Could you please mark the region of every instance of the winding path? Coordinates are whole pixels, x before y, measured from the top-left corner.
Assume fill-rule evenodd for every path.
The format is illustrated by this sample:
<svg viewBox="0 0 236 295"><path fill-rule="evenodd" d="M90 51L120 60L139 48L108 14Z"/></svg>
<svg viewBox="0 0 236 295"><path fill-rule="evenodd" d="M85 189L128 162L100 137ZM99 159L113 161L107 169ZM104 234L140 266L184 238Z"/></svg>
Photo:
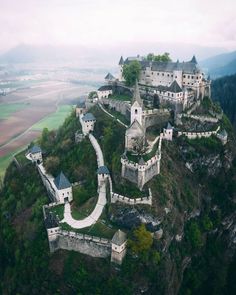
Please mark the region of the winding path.
<svg viewBox="0 0 236 295"><path fill-rule="evenodd" d="M72 228L79 229L91 226L92 225L97 222L97 221L101 215L104 208L107 202L106 197L106 182L104 182L99 185L99 181L98 183L98 194L99 194L97 203L94 209L90 215L84 219L80 220L77 220L72 217L70 203L66 203L64 209L64 219L60 222L62 223L66 223L72 227ZM91 143L92 144L97 156L97 161L98 167L103 166L104 166L104 159L102 151L95 137L91 134L89 134L89 138ZM84 130L83 125L82 116L80 116L80 121L82 125L82 129Z"/></svg>

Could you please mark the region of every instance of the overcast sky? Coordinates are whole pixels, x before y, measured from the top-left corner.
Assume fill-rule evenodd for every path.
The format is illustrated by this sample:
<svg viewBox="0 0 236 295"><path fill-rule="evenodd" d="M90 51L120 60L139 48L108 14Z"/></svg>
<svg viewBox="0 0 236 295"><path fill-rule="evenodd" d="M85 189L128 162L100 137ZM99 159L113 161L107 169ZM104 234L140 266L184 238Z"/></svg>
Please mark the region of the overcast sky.
<svg viewBox="0 0 236 295"><path fill-rule="evenodd" d="M0 0L0 50L5 50L21 43L32 44L73 45L81 44L90 46L117 45L121 42L179 42L199 44L206 46L217 46L232 50L236 49L236 0L172 0L166 1L152 0L33 0Z"/></svg>

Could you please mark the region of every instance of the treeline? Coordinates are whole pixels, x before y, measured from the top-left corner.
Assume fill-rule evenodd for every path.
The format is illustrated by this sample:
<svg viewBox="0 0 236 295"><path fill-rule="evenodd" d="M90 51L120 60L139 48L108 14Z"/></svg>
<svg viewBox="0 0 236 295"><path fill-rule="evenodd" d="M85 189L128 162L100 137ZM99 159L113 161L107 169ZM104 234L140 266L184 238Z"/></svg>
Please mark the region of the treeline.
<svg viewBox="0 0 236 295"><path fill-rule="evenodd" d="M236 75L231 75L233 76L226 76L212 81L212 96L213 100L218 101L220 104L222 108L225 113L229 118L234 127L236 127Z"/></svg>

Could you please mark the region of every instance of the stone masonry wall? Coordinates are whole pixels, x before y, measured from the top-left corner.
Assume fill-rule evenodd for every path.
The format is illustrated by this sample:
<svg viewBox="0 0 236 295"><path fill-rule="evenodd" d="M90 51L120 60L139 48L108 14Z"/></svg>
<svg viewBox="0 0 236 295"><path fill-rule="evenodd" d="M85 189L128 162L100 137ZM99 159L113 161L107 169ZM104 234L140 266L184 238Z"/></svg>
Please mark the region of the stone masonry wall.
<svg viewBox="0 0 236 295"><path fill-rule="evenodd" d="M111 255L111 243L109 240L91 236L72 232L62 231L60 230L57 235L56 239L55 239L51 241L49 239L50 252L54 252L59 249L70 250L71 250L84 254L94 257L98 257L102 258L107 257Z"/></svg>

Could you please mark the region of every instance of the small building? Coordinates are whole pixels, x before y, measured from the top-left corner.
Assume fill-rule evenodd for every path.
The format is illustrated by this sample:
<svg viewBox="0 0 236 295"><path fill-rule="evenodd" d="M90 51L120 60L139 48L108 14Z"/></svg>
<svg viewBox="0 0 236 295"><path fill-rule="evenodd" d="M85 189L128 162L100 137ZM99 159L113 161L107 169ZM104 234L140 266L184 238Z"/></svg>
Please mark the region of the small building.
<svg viewBox="0 0 236 295"><path fill-rule="evenodd" d="M84 114L86 110L86 108L85 101L82 101L78 102L78 103L76 107L76 117L79 117L79 115Z"/></svg>
<svg viewBox="0 0 236 295"><path fill-rule="evenodd" d="M110 173L107 167L105 166L101 166L97 169L98 181L100 185L103 182L109 177Z"/></svg>
<svg viewBox="0 0 236 295"><path fill-rule="evenodd" d="M63 173L62 171L54 180L54 182L56 189L56 197L58 202L62 203L71 202L73 199L72 190L72 186L68 179L67 179Z"/></svg>
<svg viewBox="0 0 236 295"><path fill-rule="evenodd" d="M106 78L104 78L107 83L111 83L115 81L117 79L110 73L109 73L104 77Z"/></svg>
<svg viewBox="0 0 236 295"><path fill-rule="evenodd" d="M134 152L143 147L144 147L145 143L145 131L144 129L136 119L135 119L131 125L131 126L127 128L125 135L125 149L128 151L134 151Z"/></svg>
<svg viewBox="0 0 236 295"><path fill-rule="evenodd" d="M26 156L27 158L33 162L38 164L42 162L42 151L40 147L36 145L34 145L29 151L27 155Z"/></svg>
<svg viewBox="0 0 236 295"><path fill-rule="evenodd" d="M120 230L119 229L114 235L111 242L112 246L111 261L112 262L119 264L119 265L123 263L122 262L124 258L126 253L126 249L127 239L126 233Z"/></svg>
<svg viewBox="0 0 236 295"><path fill-rule="evenodd" d="M103 98L108 98L110 94L111 96L113 92L112 90L112 86L110 85L103 85L105 86L101 86L97 91L98 98L99 100Z"/></svg>
<svg viewBox="0 0 236 295"><path fill-rule="evenodd" d="M59 224L59 222L56 217L53 213L48 212L46 215L46 217L44 220L47 231L48 238L50 251L51 253L56 251L58 247L58 234L60 229Z"/></svg>
<svg viewBox="0 0 236 295"><path fill-rule="evenodd" d="M170 141L172 141L173 135L173 128L169 122L168 121L167 127L163 129L163 139Z"/></svg>
<svg viewBox="0 0 236 295"><path fill-rule="evenodd" d="M224 146L226 144L228 139L228 135L225 129L223 130L221 130L221 131L217 133L217 136L221 141Z"/></svg>
<svg viewBox="0 0 236 295"><path fill-rule="evenodd" d="M83 122L85 123L84 126L84 132L88 133L94 130L94 127L96 120L93 114L91 113L86 113L82 118Z"/></svg>

